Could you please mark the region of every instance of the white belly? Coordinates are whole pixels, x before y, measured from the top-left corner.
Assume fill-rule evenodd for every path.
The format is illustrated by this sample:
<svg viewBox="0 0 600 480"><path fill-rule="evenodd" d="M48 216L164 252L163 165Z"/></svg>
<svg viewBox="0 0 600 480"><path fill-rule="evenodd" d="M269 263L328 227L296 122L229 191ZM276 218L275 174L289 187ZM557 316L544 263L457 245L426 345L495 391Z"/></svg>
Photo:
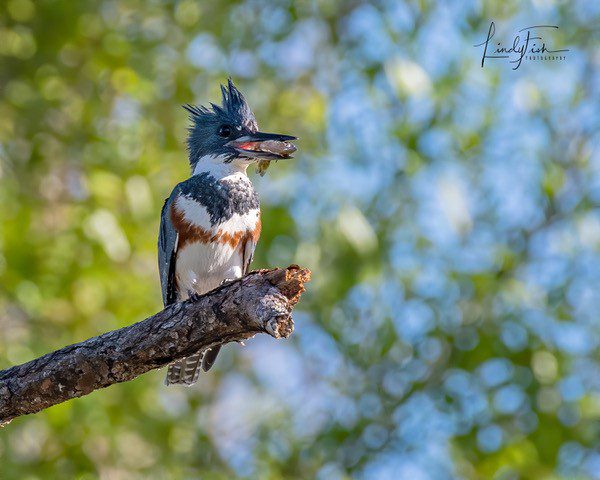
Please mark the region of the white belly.
<svg viewBox="0 0 600 480"><path fill-rule="evenodd" d="M205 293L217 287L226 279L234 279L242 276L242 256L239 249L234 249L229 246L216 243L208 243L194 242L186 245L178 252L177 259L176 272L179 300L183 300L189 297L190 293L195 292L201 294Z"/></svg>
<svg viewBox="0 0 600 480"><path fill-rule="evenodd" d="M229 243L193 241L181 246L177 253L176 274L179 300L184 300L193 292L203 294L217 287L225 280L240 278L243 273L243 245L233 246ZM237 233L252 232L257 227L260 216L260 210L253 210L243 215L234 214L230 219L215 225L210 225L210 220L205 208L193 200L182 198L177 202L184 212L185 220L207 231L212 235L219 234L233 236Z"/></svg>

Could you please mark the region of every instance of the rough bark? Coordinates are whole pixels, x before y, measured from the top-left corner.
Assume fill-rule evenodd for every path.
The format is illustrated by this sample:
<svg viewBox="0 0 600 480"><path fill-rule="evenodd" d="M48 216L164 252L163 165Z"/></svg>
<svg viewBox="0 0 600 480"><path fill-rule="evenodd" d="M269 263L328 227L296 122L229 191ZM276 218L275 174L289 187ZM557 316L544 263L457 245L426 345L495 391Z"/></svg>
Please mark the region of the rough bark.
<svg viewBox="0 0 600 480"><path fill-rule="evenodd" d="M0 424L5 424L17 416L34 413L51 406L113 384L128 381L150 370L160 368L176 360L213 345L246 339L263 331L276 338L286 338L293 332L292 309L304 290L304 283L310 280L310 272L295 265L283 269L253 271L241 279L226 284L208 293L168 307L162 311L138 323L63 348L26 363L0 371Z"/></svg>

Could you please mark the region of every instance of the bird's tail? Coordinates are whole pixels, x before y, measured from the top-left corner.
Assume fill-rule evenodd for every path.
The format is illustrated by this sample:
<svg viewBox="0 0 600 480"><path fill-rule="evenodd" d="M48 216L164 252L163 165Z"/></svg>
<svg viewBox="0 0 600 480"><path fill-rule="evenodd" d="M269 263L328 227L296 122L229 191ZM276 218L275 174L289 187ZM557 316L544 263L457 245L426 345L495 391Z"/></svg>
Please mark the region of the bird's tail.
<svg viewBox="0 0 600 480"><path fill-rule="evenodd" d="M197 382L200 371L200 363L205 352L199 352L190 356L177 361L170 365L169 365L165 381L165 385L179 384L182 385L191 385Z"/></svg>
<svg viewBox="0 0 600 480"><path fill-rule="evenodd" d="M202 369L207 373L213 365L221 348L221 344L211 348L206 351L202 359Z"/></svg>
<svg viewBox="0 0 600 480"><path fill-rule="evenodd" d="M189 356L175 362L169 366L165 380L165 385L172 385L174 384L190 386L197 382L200 372L200 366L202 366L202 370L207 371L213 366L221 346L217 346L210 349Z"/></svg>

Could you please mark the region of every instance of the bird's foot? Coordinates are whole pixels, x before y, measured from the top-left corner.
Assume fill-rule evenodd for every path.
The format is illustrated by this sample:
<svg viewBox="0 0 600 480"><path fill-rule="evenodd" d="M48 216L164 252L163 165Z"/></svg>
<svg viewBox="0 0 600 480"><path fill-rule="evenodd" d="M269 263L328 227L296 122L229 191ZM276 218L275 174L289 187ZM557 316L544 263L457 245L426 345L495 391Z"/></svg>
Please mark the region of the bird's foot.
<svg viewBox="0 0 600 480"><path fill-rule="evenodd" d="M189 300L193 302L197 301L203 295L195 291L191 291L189 292L188 293L188 300Z"/></svg>

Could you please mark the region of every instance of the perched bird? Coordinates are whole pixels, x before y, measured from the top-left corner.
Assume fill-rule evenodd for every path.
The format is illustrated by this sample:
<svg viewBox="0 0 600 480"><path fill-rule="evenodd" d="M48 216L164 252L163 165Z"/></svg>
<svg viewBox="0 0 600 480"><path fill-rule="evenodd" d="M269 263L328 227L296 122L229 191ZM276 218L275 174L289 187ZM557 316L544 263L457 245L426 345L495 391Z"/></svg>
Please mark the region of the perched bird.
<svg viewBox="0 0 600 480"><path fill-rule="evenodd" d="M256 162L263 163L290 157L297 148L289 142L297 138L292 136L259 132L255 117L243 95L229 78L227 87L221 86L222 106L211 104L210 108L185 105L192 123L187 140L191 177L176 186L162 208L158 245L158 259L164 306L187 299L190 295L206 293L227 281L241 277L248 271L261 231L259 198L246 173L247 167ZM178 361L169 366L165 383L191 385L197 381L201 364L203 371L209 371L216 358L221 346L216 346Z"/></svg>

